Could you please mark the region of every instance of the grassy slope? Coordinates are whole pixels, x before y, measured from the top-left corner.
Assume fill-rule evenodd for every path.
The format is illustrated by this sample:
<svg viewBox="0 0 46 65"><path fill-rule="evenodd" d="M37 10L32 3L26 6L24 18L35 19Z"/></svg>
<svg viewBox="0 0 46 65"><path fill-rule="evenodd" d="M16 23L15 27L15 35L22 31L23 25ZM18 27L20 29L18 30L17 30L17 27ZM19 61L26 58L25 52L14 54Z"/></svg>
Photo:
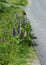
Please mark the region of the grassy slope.
<svg viewBox="0 0 46 65"><path fill-rule="evenodd" d="M5 0L9 3L11 3L17 5L26 5L27 4L27 0Z"/></svg>
<svg viewBox="0 0 46 65"><path fill-rule="evenodd" d="M6 22L7 23L8 21L14 22L14 20L16 20L16 17L15 16L17 12L19 16L19 20L20 20L20 15L23 15L23 10L20 8L17 7L17 8L10 8L9 6L8 8L5 9L4 11L4 13L1 13L1 15L0 15L0 22L2 22L2 23L0 23L0 29L1 29L1 25L2 25L2 23ZM32 47L30 47L28 52L25 52L26 49L28 49L28 47L25 47L24 52L26 53L26 60L28 61L29 58L31 58L31 62L34 57L35 54L34 54L34 48ZM13 56L13 59L15 59L15 62L16 62L15 65L18 65L18 63L21 63L19 65L25 65L25 58L24 57L25 57L24 53L22 55L24 55L23 58L21 58L20 57L18 58L19 54L16 56L17 59L15 59L15 56ZM18 5L19 4L20 5L20 4L26 5L26 0L20 0L20 1L19 0L7 0L8 3L13 3ZM2 49L3 49L3 47L10 44L7 44L8 42L4 44L4 43L1 43L0 46L3 46ZM2 29L6 29L6 27L8 27L8 25L6 24L6 27ZM9 63L9 65L14 65L14 63L13 64L12 63L11 64ZM0 34L1 34L1 31ZM4 58L5 58L5 55ZM22 1L20 2L20 1ZM12 51L13 52L13 50ZM6 59L8 59L6 58ZM11 58L9 60L10 60ZM10 30L11 31L11 30ZM10 33L11 33L11 32ZM1 36L1 35L0 36ZM1 50L1 49L0 49ZM7 49L8 50L8 49ZM5 51L5 50L4 51ZM16 50L17 51L17 50ZM2 52L1 52L2 53ZM21 53L20 54L21 54ZM28 55L27 55L28 54ZM11 57L11 56L10 56Z"/></svg>

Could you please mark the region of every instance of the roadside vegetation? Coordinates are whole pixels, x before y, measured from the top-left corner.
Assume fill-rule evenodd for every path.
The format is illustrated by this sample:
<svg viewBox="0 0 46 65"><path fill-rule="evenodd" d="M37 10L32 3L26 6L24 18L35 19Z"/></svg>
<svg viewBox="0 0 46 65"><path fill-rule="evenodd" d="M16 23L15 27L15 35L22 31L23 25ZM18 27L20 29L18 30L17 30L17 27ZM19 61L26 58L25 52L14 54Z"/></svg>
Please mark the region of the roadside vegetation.
<svg viewBox="0 0 46 65"><path fill-rule="evenodd" d="M6 0L7 2L8 3L18 5L22 5L23 6L27 5L27 0Z"/></svg>
<svg viewBox="0 0 46 65"><path fill-rule="evenodd" d="M1 2L0 4L0 65L28 65L26 64L28 59L29 58L33 59L35 55L33 45L33 41L32 36L33 38L32 33L32 29L29 22L26 18L26 15L25 10L24 12L21 8L17 6L17 7L12 6L8 7L4 6ZM17 0L18 1L14 0L9 1L11 0L8 0L9 4L10 3L12 2L13 4L13 1L18 2L15 4L19 3L18 6L19 4L20 6L20 2ZM20 0L24 6L26 4L23 4L23 2L26 3L25 1L27 0L22 0L24 1ZM8 1L1 0L0 1L0 2L3 1L2 2L6 2Z"/></svg>

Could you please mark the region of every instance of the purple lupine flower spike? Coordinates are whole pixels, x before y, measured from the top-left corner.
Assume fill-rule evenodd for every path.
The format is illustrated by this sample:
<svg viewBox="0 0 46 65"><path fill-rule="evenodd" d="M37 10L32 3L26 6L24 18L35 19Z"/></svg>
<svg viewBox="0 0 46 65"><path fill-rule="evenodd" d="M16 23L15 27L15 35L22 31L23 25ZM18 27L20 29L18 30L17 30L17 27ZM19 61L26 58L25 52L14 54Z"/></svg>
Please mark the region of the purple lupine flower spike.
<svg viewBox="0 0 46 65"><path fill-rule="evenodd" d="M18 26L18 34L20 34L20 23Z"/></svg>
<svg viewBox="0 0 46 65"><path fill-rule="evenodd" d="M18 18L18 14L16 12L16 18Z"/></svg>
<svg viewBox="0 0 46 65"><path fill-rule="evenodd" d="M18 27L18 31L19 37L20 39L22 35L21 36L21 32L20 27L21 27L19 23Z"/></svg>
<svg viewBox="0 0 46 65"><path fill-rule="evenodd" d="M15 28L13 28L13 36L17 35L16 34Z"/></svg>

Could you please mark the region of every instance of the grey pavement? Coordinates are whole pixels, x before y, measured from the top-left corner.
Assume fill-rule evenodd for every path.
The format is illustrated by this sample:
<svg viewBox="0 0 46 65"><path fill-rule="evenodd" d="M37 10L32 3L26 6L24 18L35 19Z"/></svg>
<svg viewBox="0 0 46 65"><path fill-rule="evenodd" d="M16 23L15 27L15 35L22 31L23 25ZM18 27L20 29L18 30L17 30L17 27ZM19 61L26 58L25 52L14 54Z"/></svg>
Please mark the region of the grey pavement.
<svg viewBox="0 0 46 65"><path fill-rule="evenodd" d="M42 65L46 65L46 0L28 0L29 3L25 9L26 13L27 13L27 17L29 20L32 26L33 31L35 35L36 37L37 35L37 40L35 40L36 44L38 44L38 46L36 46L36 51L38 55L40 61Z"/></svg>

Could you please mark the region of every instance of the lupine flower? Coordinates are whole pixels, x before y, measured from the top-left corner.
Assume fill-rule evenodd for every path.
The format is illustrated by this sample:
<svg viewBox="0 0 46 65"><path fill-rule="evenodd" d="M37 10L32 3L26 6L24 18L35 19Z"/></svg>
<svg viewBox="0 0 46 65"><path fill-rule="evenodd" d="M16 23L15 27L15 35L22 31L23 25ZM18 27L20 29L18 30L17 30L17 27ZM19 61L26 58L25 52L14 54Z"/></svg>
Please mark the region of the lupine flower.
<svg viewBox="0 0 46 65"><path fill-rule="evenodd" d="M20 34L20 23L18 26L18 34Z"/></svg>
<svg viewBox="0 0 46 65"><path fill-rule="evenodd" d="M18 14L16 12L16 18L18 18Z"/></svg>
<svg viewBox="0 0 46 65"><path fill-rule="evenodd" d="M13 28L13 36L17 35L16 34L15 28Z"/></svg>
<svg viewBox="0 0 46 65"><path fill-rule="evenodd" d="M21 35L20 25L19 23L18 28L19 39L20 37L21 39L22 33Z"/></svg>

